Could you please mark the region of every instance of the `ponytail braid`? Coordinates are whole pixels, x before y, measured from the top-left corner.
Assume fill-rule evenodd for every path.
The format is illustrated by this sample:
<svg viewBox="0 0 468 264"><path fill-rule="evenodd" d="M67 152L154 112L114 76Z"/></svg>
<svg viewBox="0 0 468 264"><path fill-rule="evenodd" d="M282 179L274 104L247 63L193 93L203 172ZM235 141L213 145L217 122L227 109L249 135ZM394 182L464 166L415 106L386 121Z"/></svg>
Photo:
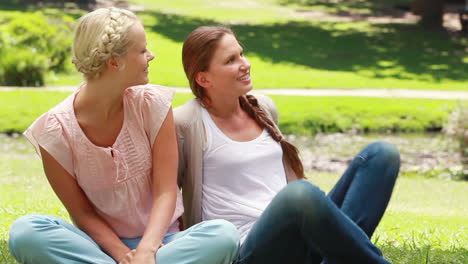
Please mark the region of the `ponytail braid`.
<svg viewBox="0 0 468 264"><path fill-rule="evenodd" d="M299 179L305 178L303 165L299 157L299 152L297 148L293 145L285 140L273 122L259 106L258 101L253 95L244 95L239 98L239 101L242 108L244 110L257 122L257 124L266 129L270 135L275 141L279 142L281 146L283 151L283 155L287 161L287 165L289 165Z"/></svg>

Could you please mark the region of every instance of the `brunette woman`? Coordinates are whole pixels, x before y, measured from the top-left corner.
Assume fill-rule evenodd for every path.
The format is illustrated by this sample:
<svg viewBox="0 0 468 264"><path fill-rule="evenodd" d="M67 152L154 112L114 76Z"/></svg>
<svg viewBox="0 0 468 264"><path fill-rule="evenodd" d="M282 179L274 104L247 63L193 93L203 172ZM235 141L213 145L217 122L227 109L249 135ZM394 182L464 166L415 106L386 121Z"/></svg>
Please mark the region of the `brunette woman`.
<svg viewBox="0 0 468 264"><path fill-rule="evenodd" d="M224 218L236 225L241 234L241 247L237 263L356 263L363 264L390 263L383 258L380 250L369 239L381 219L389 200L400 166L399 153L396 148L387 143L379 142L369 145L356 156L347 170L327 196L319 188L304 180L304 170L300 160L298 150L283 137L277 126L277 110L272 100L265 96L249 94L253 86L251 79L251 66L234 34L230 29L222 27L198 27L186 38L183 48L183 65L193 93L196 98L175 109L175 118L179 144L179 182L183 187L186 224L192 225L204 220Z"/></svg>

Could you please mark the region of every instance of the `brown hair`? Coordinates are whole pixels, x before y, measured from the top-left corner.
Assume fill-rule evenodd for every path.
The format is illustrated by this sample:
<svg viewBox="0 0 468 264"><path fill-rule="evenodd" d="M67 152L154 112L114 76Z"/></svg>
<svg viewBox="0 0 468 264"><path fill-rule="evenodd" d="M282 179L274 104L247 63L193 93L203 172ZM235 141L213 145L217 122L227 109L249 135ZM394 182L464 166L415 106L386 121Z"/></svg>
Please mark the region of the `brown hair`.
<svg viewBox="0 0 468 264"><path fill-rule="evenodd" d="M218 26L203 26L197 28L188 35L183 44L182 54L183 66L191 89L194 95L199 99L203 101L205 98L206 94L203 87L196 82L196 77L199 72L209 71L209 65L215 51L218 43L224 35L229 34L234 35L233 31L229 28Z"/></svg>
<svg viewBox="0 0 468 264"><path fill-rule="evenodd" d="M266 129L274 140L280 143L283 151L283 155L287 163L294 172L298 178L305 178L304 172L303 165L299 157L299 152L297 148L293 145L284 139L284 138L278 129L273 122L259 106L256 98L252 95L244 95L239 98L241 107L262 127Z"/></svg>
<svg viewBox="0 0 468 264"><path fill-rule="evenodd" d="M188 35L184 42L182 52L182 58L184 70L189 81L190 87L194 95L203 102L206 98L206 93L203 87L196 82L196 77L199 72L209 71L209 65L211 61L219 42L224 35L229 34L235 36L234 32L229 28L218 26L203 26L197 28ZM252 95L242 95L239 99L242 109L248 113L250 117L254 119L260 127L267 129L271 137L281 145L283 151L283 155L287 163L294 172L298 178L304 178L304 171L302 163L299 157L299 151L295 146L285 140L273 122L259 106L256 98Z"/></svg>

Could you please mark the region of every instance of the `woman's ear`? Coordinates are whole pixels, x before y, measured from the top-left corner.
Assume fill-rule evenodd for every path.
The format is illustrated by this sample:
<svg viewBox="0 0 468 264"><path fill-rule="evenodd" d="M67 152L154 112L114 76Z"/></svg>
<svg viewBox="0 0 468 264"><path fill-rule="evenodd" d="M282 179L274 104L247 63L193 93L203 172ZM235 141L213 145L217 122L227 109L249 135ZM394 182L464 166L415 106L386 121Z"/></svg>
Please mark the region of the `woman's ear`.
<svg viewBox="0 0 468 264"><path fill-rule="evenodd" d="M117 57L115 56L111 56L110 58L105 61L107 68L113 71L119 71L120 67L119 67L121 63Z"/></svg>
<svg viewBox="0 0 468 264"><path fill-rule="evenodd" d="M205 72L199 72L196 76L196 78L195 79L198 84L204 88L208 88L210 86L210 82L207 77L207 73Z"/></svg>

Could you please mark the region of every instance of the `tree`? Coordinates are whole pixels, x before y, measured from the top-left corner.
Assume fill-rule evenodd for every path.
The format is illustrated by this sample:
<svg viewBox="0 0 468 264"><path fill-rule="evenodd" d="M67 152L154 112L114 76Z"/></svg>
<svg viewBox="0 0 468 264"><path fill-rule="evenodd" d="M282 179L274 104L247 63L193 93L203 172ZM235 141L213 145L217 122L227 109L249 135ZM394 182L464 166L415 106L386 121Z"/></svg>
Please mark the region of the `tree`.
<svg viewBox="0 0 468 264"><path fill-rule="evenodd" d="M96 5L96 0L75 0L71 2L75 2L80 8L86 9L90 9L89 8Z"/></svg>
<svg viewBox="0 0 468 264"><path fill-rule="evenodd" d="M421 22L420 22L423 27L433 29L437 29L442 28L443 22L443 6L444 0L412 0L412 13L421 15Z"/></svg>

